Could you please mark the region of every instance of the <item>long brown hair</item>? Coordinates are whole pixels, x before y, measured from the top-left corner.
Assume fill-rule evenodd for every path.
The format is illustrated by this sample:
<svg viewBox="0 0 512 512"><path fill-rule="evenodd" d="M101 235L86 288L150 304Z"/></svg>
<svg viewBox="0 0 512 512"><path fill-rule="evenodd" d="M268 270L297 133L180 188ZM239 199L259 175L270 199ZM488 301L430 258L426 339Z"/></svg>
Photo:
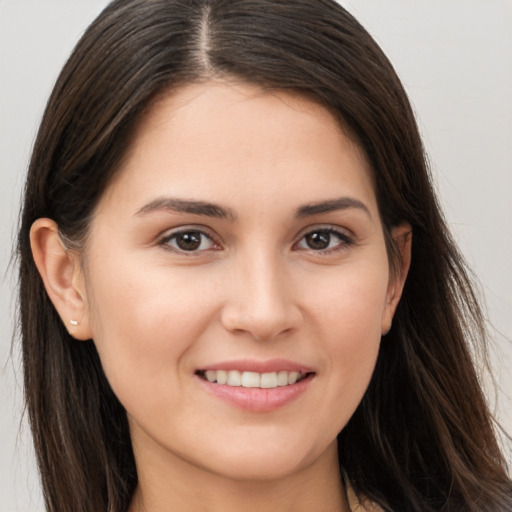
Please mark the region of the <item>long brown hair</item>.
<svg viewBox="0 0 512 512"><path fill-rule="evenodd" d="M270 89L292 90L312 97L338 114L340 121L355 134L373 169L377 197L392 263L396 257L389 231L401 221L409 222L413 230L412 264L391 332L383 340L373 379L358 409L339 436L339 465L358 491L390 511L512 511L512 489L471 355L474 348L485 347L485 325L464 263L451 238L433 192L423 148L409 101L389 61L362 26L333 0L115 0L101 14L81 38L58 79L46 109L35 144L27 179L18 246L20 265L20 309L26 400L48 512L125 512L138 482L125 411L110 389L92 340L78 344L69 336L48 297L34 264L29 243L29 230L36 218L49 217L57 222L63 239L77 249L85 245L90 217L127 150L138 121L157 95L191 82L229 76Z"/></svg>

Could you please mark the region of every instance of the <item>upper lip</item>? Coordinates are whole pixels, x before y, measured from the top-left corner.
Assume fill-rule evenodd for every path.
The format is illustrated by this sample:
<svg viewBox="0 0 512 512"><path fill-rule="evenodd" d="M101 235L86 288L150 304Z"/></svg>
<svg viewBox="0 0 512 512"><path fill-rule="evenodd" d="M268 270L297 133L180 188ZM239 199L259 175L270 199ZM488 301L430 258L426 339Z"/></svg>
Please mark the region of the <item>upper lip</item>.
<svg viewBox="0 0 512 512"><path fill-rule="evenodd" d="M248 372L267 373L283 371L303 373L309 373L314 372L313 368L299 363L284 359L274 359L263 361L244 359L246 360L238 360L224 361L206 365L198 369L199 371L216 370L225 370L223 371L237 370L243 372Z"/></svg>

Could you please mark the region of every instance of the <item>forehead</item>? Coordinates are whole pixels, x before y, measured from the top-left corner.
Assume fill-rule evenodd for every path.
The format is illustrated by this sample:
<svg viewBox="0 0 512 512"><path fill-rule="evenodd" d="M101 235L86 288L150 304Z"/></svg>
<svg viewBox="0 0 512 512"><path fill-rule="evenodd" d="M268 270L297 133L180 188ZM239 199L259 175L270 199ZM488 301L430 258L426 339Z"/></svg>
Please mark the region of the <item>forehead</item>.
<svg viewBox="0 0 512 512"><path fill-rule="evenodd" d="M253 197L272 196L277 190L303 200L306 193L309 201L324 200L334 183L344 187L347 193L363 195L373 198L373 176L363 151L333 113L313 100L292 92L278 91L267 92L253 85L223 81L189 85L160 97L153 103L139 124L120 171L107 190L105 196L117 195L116 199L150 200L158 192L175 196L177 191L182 195L205 200L223 200L212 195L221 195L232 202L234 189L242 195L250 188Z"/></svg>

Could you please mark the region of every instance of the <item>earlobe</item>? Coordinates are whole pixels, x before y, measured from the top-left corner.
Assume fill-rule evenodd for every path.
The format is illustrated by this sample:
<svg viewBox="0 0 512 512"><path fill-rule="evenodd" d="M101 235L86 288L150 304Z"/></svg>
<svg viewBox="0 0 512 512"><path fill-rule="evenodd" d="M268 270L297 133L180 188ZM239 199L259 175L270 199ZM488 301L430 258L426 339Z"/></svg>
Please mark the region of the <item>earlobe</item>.
<svg viewBox="0 0 512 512"><path fill-rule="evenodd" d="M382 335L386 335L390 331L394 314L401 297L410 266L411 258L412 236L412 230L411 225L405 222L393 228L392 233L393 238L399 253L399 263L396 269L391 273L388 285L385 310L382 321Z"/></svg>
<svg viewBox="0 0 512 512"><path fill-rule="evenodd" d="M40 274L49 297L66 327L72 336L80 340L86 340L92 338L92 333L90 328L87 303L80 262L77 255L65 247L60 237L57 224L52 219L42 218L35 221L31 228L30 235L31 248L36 266Z"/></svg>

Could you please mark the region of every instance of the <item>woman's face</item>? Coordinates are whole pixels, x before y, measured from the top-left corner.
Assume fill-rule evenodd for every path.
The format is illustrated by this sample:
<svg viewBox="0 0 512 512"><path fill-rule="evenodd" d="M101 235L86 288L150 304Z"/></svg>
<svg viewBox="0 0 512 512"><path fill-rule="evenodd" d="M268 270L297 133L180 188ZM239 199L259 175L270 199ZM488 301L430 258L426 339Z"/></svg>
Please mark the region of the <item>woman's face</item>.
<svg viewBox="0 0 512 512"><path fill-rule="evenodd" d="M304 98L282 92L266 93L250 85L217 82L188 86L158 101L143 120L122 169L104 194L92 222L84 266L84 288L89 310L87 318L108 380L127 412L137 461L158 466L175 463L238 479L276 478L315 464L336 461L336 436L353 414L369 383L377 357L381 335L389 327L401 285L391 277L370 169L361 151L326 109Z"/></svg>

